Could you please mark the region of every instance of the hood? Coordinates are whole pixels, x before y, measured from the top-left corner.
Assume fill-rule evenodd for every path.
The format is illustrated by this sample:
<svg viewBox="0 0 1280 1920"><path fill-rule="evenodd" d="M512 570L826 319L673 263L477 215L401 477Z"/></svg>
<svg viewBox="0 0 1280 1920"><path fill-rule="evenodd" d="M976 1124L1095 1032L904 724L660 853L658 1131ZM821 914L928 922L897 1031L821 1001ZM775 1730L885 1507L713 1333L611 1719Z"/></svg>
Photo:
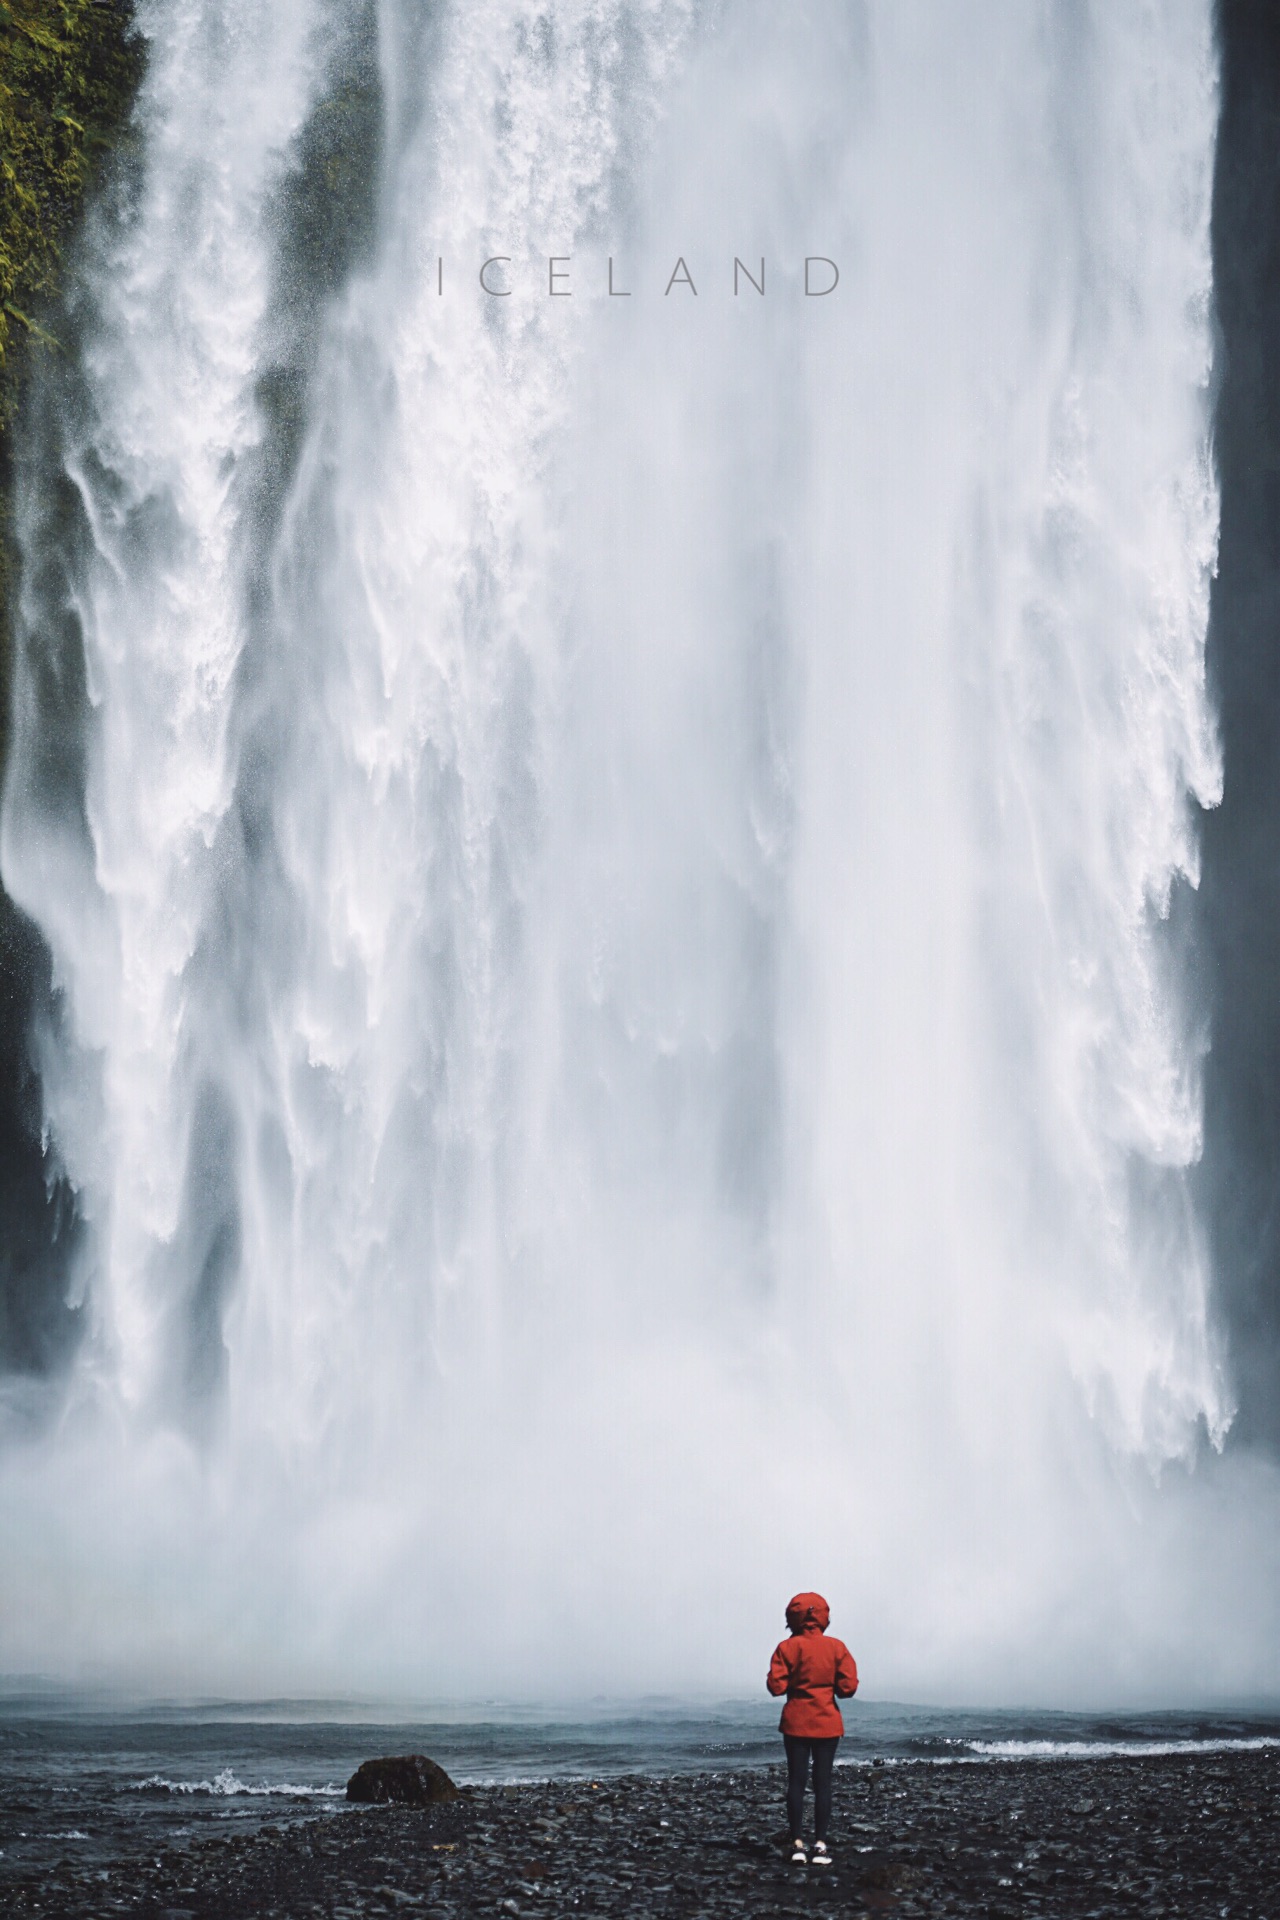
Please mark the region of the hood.
<svg viewBox="0 0 1280 1920"><path fill-rule="evenodd" d="M821 1595L813 1592L795 1594L786 1607L786 1624L793 1634L812 1629L824 1632L829 1623L830 1611L827 1603Z"/></svg>

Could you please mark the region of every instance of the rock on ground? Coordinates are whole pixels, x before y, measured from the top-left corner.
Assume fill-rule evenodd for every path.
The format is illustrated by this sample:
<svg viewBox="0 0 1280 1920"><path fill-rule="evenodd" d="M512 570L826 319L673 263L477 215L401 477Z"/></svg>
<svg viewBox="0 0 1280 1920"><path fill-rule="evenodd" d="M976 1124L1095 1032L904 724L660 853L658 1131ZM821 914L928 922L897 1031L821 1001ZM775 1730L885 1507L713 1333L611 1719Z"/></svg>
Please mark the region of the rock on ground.
<svg viewBox="0 0 1280 1920"><path fill-rule="evenodd" d="M393 1804L420 1808L455 1800L458 1796L457 1788L443 1768L425 1755L413 1754L364 1761L347 1783L347 1799L353 1802L365 1804Z"/></svg>

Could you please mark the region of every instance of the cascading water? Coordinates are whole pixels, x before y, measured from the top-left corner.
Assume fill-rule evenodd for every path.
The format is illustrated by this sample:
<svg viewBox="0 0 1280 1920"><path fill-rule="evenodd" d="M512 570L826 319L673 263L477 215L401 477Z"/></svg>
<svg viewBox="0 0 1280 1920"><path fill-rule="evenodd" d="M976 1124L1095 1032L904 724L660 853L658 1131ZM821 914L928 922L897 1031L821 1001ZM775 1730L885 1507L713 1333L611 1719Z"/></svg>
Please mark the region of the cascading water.
<svg viewBox="0 0 1280 1920"><path fill-rule="evenodd" d="M65 1405L0 1461L0 1509L28 1549L7 1572L0 1663L223 1687L397 1684L424 1694L751 1685L785 1590L829 1586L878 1691L1044 1698L1252 1690L1277 1683L1275 1493L1269 1469L1216 1455L1233 1410L1187 1176L1200 1151L1200 1033L1179 930L1198 861L1192 811L1221 793L1202 659L1217 510L1208 439L1215 60L1210 0L1116 8L492 0L447 8L154 0L136 204L87 249L78 398L46 396L53 448L22 498L23 640L1 842L5 884L49 939L63 1002L41 1052L48 1135L85 1217L74 1281L89 1323ZM307 228L309 180L357 169L346 227ZM83 651L74 749L50 753L51 703ZM460 1596L483 1593L484 1648L453 1645ZM546 1664L566 1620L578 1630L572 1675Z"/></svg>

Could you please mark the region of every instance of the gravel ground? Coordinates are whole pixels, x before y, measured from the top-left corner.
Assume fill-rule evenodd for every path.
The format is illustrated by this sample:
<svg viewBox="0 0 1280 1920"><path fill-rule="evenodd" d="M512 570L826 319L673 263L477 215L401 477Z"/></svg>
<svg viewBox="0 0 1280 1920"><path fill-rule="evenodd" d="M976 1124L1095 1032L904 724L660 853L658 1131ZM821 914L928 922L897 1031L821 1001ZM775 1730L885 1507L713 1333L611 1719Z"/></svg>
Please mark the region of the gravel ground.
<svg viewBox="0 0 1280 1920"><path fill-rule="evenodd" d="M431 1811L355 1807L87 1872L70 1859L36 1877L5 1879L6 1914L84 1917L126 1913L162 1920L257 1920L320 1915L345 1920L367 1915L495 1916L728 1916L805 1914L1170 1916L1170 1920L1280 1917L1280 1750L1189 1757L841 1768L837 1770L832 1869L792 1869L783 1853L782 1769L485 1788Z"/></svg>

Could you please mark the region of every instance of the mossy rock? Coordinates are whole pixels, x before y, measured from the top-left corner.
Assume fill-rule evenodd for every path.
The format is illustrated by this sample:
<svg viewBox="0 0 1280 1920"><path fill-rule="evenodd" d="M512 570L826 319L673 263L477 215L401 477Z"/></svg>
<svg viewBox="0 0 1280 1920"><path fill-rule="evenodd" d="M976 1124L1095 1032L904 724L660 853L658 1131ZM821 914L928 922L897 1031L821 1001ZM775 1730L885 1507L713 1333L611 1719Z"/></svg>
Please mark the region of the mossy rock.
<svg viewBox="0 0 1280 1920"><path fill-rule="evenodd" d="M0 0L0 647L0 694L6 713L9 653L10 499L13 472L10 436L32 355L58 350L56 310L65 251L88 189L103 158L110 153L128 119L144 65L145 47L133 28L132 0Z"/></svg>

